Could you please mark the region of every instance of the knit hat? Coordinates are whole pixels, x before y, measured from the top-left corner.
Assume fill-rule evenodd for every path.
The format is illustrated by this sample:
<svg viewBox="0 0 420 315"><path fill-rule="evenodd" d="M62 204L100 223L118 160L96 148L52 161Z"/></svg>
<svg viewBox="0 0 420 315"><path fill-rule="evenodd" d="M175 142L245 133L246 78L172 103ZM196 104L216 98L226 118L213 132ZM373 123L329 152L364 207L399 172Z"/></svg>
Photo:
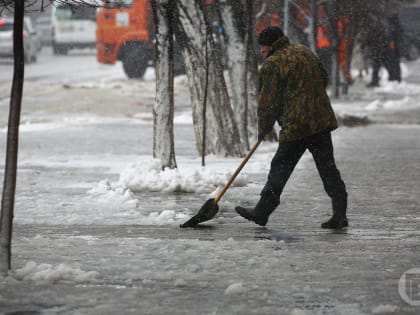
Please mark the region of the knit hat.
<svg viewBox="0 0 420 315"><path fill-rule="evenodd" d="M273 43L279 39L284 36L284 34L282 30L279 27L272 26L265 28L258 36L258 41L259 45L264 46L272 46Z"/></svg>

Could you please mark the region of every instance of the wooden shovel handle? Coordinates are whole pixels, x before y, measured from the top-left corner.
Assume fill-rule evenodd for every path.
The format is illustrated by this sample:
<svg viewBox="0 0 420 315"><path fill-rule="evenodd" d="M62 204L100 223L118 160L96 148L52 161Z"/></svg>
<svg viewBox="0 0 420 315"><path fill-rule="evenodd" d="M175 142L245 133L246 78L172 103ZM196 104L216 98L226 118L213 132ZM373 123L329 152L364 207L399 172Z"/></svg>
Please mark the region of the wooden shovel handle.
<svg viewBox="0 0 420 315"><path fill-rule="evenodd" d="M217 195L214 200L214 205L215 203L215 206L225 193L232 183L237 176L248 161L262 141L263 140L258 140L253 146L247 154L242 162L236 170L222 189Z"/></svg>

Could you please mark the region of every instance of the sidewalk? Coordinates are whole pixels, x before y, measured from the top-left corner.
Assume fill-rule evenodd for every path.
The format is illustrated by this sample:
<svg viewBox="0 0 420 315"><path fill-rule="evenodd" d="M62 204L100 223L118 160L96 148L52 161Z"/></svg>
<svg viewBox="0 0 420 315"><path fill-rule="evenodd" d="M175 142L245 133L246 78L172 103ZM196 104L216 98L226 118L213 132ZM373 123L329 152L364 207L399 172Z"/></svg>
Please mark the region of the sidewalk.
<svg viewBox="0 0 420 315"><path fill-rule="evenodd" d="M337 162L349 190L349 212L350 228L345 232L333 233L319 229L319 224L328 217L330 206L312 161L304 157L304 167L297 169L287 186L280 205L265 228L255 226L238 218L233 211L233 205L241 201L228 194L220 217L200 229L180 229L176 226L108 225L15 225L13 266L18 270L29 261L36 261L36 266L28 266L19 273L32 279L20 282L12 279L0 282L0 310L8 315L21 310L35 314L373 314L375 310L396 310L390 314L418 314L419 309L404 302L398 292L398 281L406 270L418 267L418 253L420 249L418 181L420 174L418 159L420 148L418 140L419 127L385 126L372 126L364 128L342 128L334 134L341 139L335 145ZM68 278L62 275L66 272L59 264L71 265ZM256 192L250 192L250 199L257 199ZM201 201L197 199L195 203L198 208ZM42 266L47 261L51 266Z"/></svg>
<svg viewBox="0 0 420 315"><path fill-rule="evenodd" d="M13 246L13 271L8 279L0 279L0 314L174 314L272 315L331 314L355 315L362 314L418 315L420 308L403 301L399 291L399 282L402 275L411 268L420 268L418 257L420 250L420 200L418 190L420 174L420 125L413 123L420 120L420 111L407 105L408 111L394 110L384 90L361 95L355 92L356 99L342 99L335 104L338 113L371 114L385 118L378 123L356 128L341 127L333 133L336 161L345 181L349 195L349 229L339 232L324 231L319 226L331 213L329 201L310 155L304 156L286 186L280 205L264 229L239 218L232 208L239 203L255 203L266 176L265 168L243 169L249 176L248 186L231 188L220 202L221 210L218 217L198 229L180 229L176 223L159 225L141 224L135 220L140 209L170 210L183 213L200 208L208 194L137 192L137 207L125 208L123 203L100 204L95 198L87 199L86 192L103 179L117 180L122 166L141 156L151 156L152 132L151 124L120 118L137 105L124 105L118 119L55 126L38 124L29 127L22 135ZM177 128L177 154L180 159L192 158L194 150L192 126L180 124ZM415 81L392 92L401 104L401 92L415 85ZM274 147L265 143L259 150L259 154L269 157ZM409 103L415 99L417 94L408 90ZM412 302L420 299L413 288ZM93 109L100 111L100 104L94 103ZM219 160L210 160L217 168ZM378 93L384 95L376 103Z"/></svg>

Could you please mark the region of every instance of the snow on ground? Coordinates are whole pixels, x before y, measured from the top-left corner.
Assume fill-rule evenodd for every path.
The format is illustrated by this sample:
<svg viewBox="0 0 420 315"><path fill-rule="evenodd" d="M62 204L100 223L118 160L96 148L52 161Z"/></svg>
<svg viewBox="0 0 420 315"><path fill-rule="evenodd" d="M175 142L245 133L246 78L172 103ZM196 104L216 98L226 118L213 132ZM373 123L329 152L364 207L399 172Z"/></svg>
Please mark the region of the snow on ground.
<svg viewBox="0 0 420 315"><path fill-rule="evenodd" d="M189 217L184 213L177 213L172 210L165 210L159 213L153 212L145 216L136 193L149 192L159 193L163 199L171 193L183 193L203 195L207 198L214 197L228 180L239 163L238 159L223 159L211 156L211 167L202 167L198 159L184 158L179 160L179 167L173 170L169 169L161 170L160 161L143 157L142 161L129 164L120 174L118 181L112 182L106 179L102 181L86 193L105 206L118 206L121 211L131 211L139 208L139 213L143 214L135 220L140 224L178 224ZM249 171L256 172L267 169L270 156L261 153L251 164L248 171L241 174L236 178L231 187L243 187L249 185Z"/></svg>
<svg viewBox="0 0 420 315"><path fill-rule="evenodd" d="M316 228L327 211L318 208L328 204L327 197L321 194L321 184L312 175L303 197L301 187L291 187L294 198L280 211L274 214L273 225L266 228L255 227L241 219L239 225L224 213L220 223L209 228L180 230L173 227L186 219L208 198L214 195L241 162L239 158L206 157L207 166L203 169L195 151L190 112L183 103L175 118L178 170L161 171L151 154L151 114L140 107L129 116L102 116L102 111L114 105L104 97L94 110L76 114L71 112L74 104L64 102L44 112L31 113L27 108L22 134L15 218L16 228L14 241L13 270L9 277L0 281L0 307L8 313L76 314L137 314L144 310L151 314L376 314L408 314L402 310L396 287L400 276L415 260L418 234L413 223L416 219L415 187L401 183L389 169L373 169L380 174L367 172L368 166L354 166L351 154L357 154L350 144L345 147L349 152L346 170L365 172L348 186L361 204L350 205L360 213L351 213L352 227L347 234L331 233ZM332 102L339 113L370 115L379 112L419 108L420 86L407 82L398 84L382 81L382 88L367 90L362 82L356 83L348 97ZM234 201L254 202L263 184L276 144L264 143L258 149L220 203L232 213ZM137 92L140 100L153 94L153 81L141 81L142 91L135 90L136 81L127 81L119 77L94 83L83 76L85 83L77 82L75 73L65 89L79 96L83 89L99 94L109 89L130 97ZM387 160L394 147L379 156L374 154L375 149L358 146L367 164L373 164L375 157L385 166L396 165L403 169L404 160ZM340 146L344 132L347 141L367 134L354 130L336 131L333 140ZM305 155L298 165L298 171L309 168L310 155ZM289 184L305 185L306 178ZM390 204L386 207L381 203L386 195ZM289 213L292 222L280 220ZM372 181L358 182L363 175ZM5 130L3 125L0 136L4 137ZM185 86L182 78L176 82ZM407 209L398 208L402 202ZM382 133L386 128L373 130ZM416 181L406 178L408 184Z"/></svg>
<svg viewBox="0 0 420 315"><path fill-rule="evenodd" d="M227 173L223 174L217 173L213 170L208 168L193 169L192 167L181 167L171 170L172 169L161 170L161 165L159 160L153 160L147 163L141 163L129 165L120 175L119 185L126 187L132 191L153 191L165 193L175 192L194 193L203 193L211 191L224 184L231 175ZM247 180L242 176L235 181L234 186L246 186Z"/></svg>
<svg viewBox="0 0 420 315"><path fill-rule="evenodd" d="M353 71L353 75L355 79L354 85L350 87L348 95L341 95L340 99L333 100L333 106L337 113L342 114L347 114L365 116L374 115L378 113L389 113L395 111L403 111L420 108L420 103L417 101L420 96L420 86L415 82L409 82L405 80L415 73L416 69L405 63L401 63L402 75L402 82L388 81L386 71L382 68L380 72L380 87L368 88L364 87L370 82L371 72L361 78L357 78L357 73Z"/></svg>
<svg viewBox="0 0 420 315"><path fill-rule="evenodd" d="M407 96L400 100L385 100L383 101L379 100L375 100L368 104L365 108L365 109L369 111L373 111L382 109L387 110L397 110L406 109L417 108L419 107L417 99L412 97Z"/></svg>
<svg viewBox="0 0 420 315"><path fill-rule="evenodd" d="M216 195L240 163L241 159L212 156L206 157L207 165L203 168L194 148L194 143L190 141L188 150L177 151L177 159L178 169L161 171L158 161L151 158L150 150L142 150L134 154L119 152L117 157L111 153L70 154L64 151L50 156L39 156L21 153L20 165L24 167L53 168L67 170L77 169L86 171L93 168L101 168L102 176L93 180L68 183L60 182L63 187L85 190L84 197L59 203L61 217L48 216L44 211L59 211L55 208L46 208L41 212L36 210L40 205L25 208L23 212L18 213L16 219L17 223L50 223L54 222L73 223L95 222L106 224L121 224L128 220L134 220L139 224L178 224L194 213L182 206L172 205L171 209L159 209L158 204L146 204L141 201L145 196L159 196L169 199L180 193L202 196L203 201ZM383 73L380 87L372 89L364 88L370 76L355 80L349 95L333 101L333 105L338 114L372 115L376 113L402 111L420 108L420 85L404 81L400 83L388 82ZM96 110L82 113L60 112L46 112L27 114L20 129L23 137L27 134L65 132L70 129L84 128L88 126L93 130L121 124L129 124L141 129L152 126L152 112L139 107L139 111L131 113L125 117L103 116L97 114ZM127 80L118 78L118 75L98 80L65 83L64 90L86 91L97 93L113 91L121 96L153 99L155 86L154 82L155 76L153 68L148 68L144 80ZM260 189L265 177L261 177L257 183L254 179L254 174L267 174L269 165L276 148L276 144L263 143L234 182L230 191L246 199L249 190L236 188L251 187L255 192ZM178 95L178 108L175 113L175 128L181 128L181 138L189 132L188 138L193 139L191 109L185 104L189 98L184 95L188 85L186 76L178 76L175 81L175 90ZM403 75L404 79L411 75L411 69L403 63ZM310 156L305 155L297 167L303 167ZM0 133L6 134L7 128L1 128ZM145 145L151 147L150 138ZM104 109L110 105L103 103ZM86 203L91 208L87 212ZM341 140L335 136L335 141Z"/></svg>
<svg viewBox="0 0 420 315"><path fill-rule="evenodd" d="M97 187L87 193L99 196L99 201L104 200L108 202L115 200L132 204L138 204L134 192L160 192L164 194L181 192L186 193L207 194L208 198L214 197L240 163L240 159L230 159L214 157L208 157L211 161L207 167L202 168L196 159L182 157L179 161L177 170L161 170L159 161L150 159L142 156L141 161L128 165L120 174L118 182L101 181ZM392 110L397 111L420 108L420 104L417 100L420 96L420 85L404 82L388 82L382 72L382 81L380 87L372 89L365 88L364 84L368 83L368 77L355 84L356 91L350 91L359 96L359 100L355 102L337 100L333 100L333 105L340 114L349 114L368 115L373 112ZM263 144L242 172L234 182L232 187L244 187L253 183L249 181L250 174L268 172L269 163L277 145ZM154 218L153 222L161 224L178 222L173 212L170 216L165 211L163 215L159 215L156 220L156 213L151 214ZM191 112L184 111L175 115L175 124L192 124ZM402 67L404 79L410 75L410 70L403 63ZM180 76L176 83L186 85L185 76ZM297 167L302 167L309 155L305 155ZM391 94L392 99L384 98L384 94ZM145 217L143 222L152 222ZM144 112L138 115L144 117ZM180 218L185 219L184 214Z"/></svg>

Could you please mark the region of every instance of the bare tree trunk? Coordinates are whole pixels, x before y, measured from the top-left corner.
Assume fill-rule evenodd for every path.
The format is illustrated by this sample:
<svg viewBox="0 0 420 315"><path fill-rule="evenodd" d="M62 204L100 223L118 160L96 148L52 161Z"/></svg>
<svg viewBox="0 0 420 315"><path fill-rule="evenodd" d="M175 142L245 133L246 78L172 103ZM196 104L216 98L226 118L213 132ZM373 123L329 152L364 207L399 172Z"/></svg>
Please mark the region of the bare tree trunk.
<svg viewBox="0 0 420 315"><path fill-rule="evenodd" d="M177 167L175 158L174 139L173 125L174 109L174 65L173 18L175 10L174 4L176 0L153 0L152 5L154 14L156 29L156 44L157 48L156 65L156 95L153 113L154 117L153 157L160 159L162 169L169 168L173 169Z"/></svg>
<svg viewBox="0 0 420 315"><path fill-rule="evenodd" d="M7 143L5 169L4 181L1 208L0 225L0 273L4 274L11 269L11 244L13 223L17 170L19 134L19 130L21 107L24 76L24 59L23 36L24 1L15 1L14 14L14 49L14 73L11 94L10 108L8 124Z"/></svg>
<svg viewBox="0 0 420 315"><path fill-rule="evenodd" d="M225 44L226 49L229 78L231 83L231 101L241 140L245 149L249 150L248 129L247 125L248 123L247 67L248 52L247 47L248 37L250 34L246 32L247 12L246 0L236 0L232 1L219 1L223 23L226 43Z"/></svg>
<svg viewBox="0 0 420 315"><path fill-rule="evenodd" d="M203 108L206 83L206 64L209 77L208 78L206 130L206 146L207 154L217 154L227 156L242 156L243 154L239 133L234 117L229 98L221 64L221 57L216 45L212 37L210 27L205 17L201 1L177 0L178 12L176 16L178 18L176 34L183 51L191 96L191 100L193 112L193 119L198 151L201 153L202 148L203 122ZM206 37L208 46L209 62L206 62L205 50L206 44Z"/></svg>

